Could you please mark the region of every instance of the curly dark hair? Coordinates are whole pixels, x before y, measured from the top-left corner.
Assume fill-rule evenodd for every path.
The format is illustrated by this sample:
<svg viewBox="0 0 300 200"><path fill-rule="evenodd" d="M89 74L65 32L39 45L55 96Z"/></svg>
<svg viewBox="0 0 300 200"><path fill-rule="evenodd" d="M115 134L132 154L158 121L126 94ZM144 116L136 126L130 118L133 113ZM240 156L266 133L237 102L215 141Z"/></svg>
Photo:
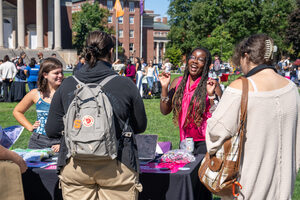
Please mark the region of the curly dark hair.
<svg viewBox="0 0 300 200"><path fill-rule="evenodd" d="M178 124L178 120L179 114L181 111L182 99L184 95L184 92L186 85L188 79L189 73L188 61L190 56L191 55L197 50L201 50L205 52L206 54L205 64L203 68L201 75L200 73L201 79L193 95L188 108L186 119L184 125L185 128L189 123L193 121L197 126L201 125L203 113L205 112L206 108L206 98L207 92L206 88L208 77L209 67L211 64L211 60L212 60L210 52L206 49L201 47L196 47L198 48L193 49L190 54L187 58L186 63L186 67L184 73L183 78L176 91L174 95L172 100L173 104L172 106L173 108L173 121L176 126Z"/></svg>
<svg viewBox="0 0 300 200"><path fill-rule="evenodd" d="M91 68L95 66L96 62L102 58L106 58L109 54L110 50L115 46L114 42L111 36L108 34L102 31L93 31L88 34L86 41L85 47L83 51L86 60Z"/></svg>
<svg viewBox="0 0 300 200"><path fill-rule="evenodd" d="M38 91L42 92L40 93L44 93L47 91L48 87L48 83L47 79L44 78L43 73L48 73L53 70L60 68L63 68L63 64L57 59L53 57L49 57L45 59L44 59L40 67L40 69L38 75L38 81L37 83L38 87Z"/></svg>

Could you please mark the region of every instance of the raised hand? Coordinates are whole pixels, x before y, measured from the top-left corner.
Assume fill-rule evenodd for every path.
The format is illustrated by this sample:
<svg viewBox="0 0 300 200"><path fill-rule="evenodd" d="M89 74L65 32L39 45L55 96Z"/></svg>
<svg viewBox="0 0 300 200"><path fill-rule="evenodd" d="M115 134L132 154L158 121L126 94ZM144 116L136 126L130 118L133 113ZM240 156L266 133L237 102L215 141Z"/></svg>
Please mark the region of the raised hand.
<svg viewBox="0 0 300 200"><path fill-rule="evenodd" d="M214 95L217 84L217 81L213 79L209 79L207 82L207 86L206 89L207 87L207 92L208 96L212 96Z"/></svg>
<svg viewBox="0 0 300 200"><path fill-rule="evenodd" d="M163 73L159 74L159 76L158 76L162 87L165 88L167 88L169 86L171 79L171 74L168 72L161 72Z"/></svg>

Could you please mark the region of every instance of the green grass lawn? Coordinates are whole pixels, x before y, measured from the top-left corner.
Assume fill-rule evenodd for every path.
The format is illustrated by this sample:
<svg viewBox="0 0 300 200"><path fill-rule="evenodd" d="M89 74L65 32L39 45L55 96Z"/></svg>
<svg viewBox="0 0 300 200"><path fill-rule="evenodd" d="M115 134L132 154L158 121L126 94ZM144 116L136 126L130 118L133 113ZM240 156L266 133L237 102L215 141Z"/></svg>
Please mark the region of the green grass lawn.
<svg viewBox="0 0 300 200"><path fill-rule="evenodd" d="M172 114L165 116L160 113L160 107L159 109L160 99L145 99L144 102L148 120L148 125L145 134L157 134L159 137L159 141L171 141L173 145L173 149L178 148L179 144L179 131L178 127L175 127L172 121ZM15 119L12 114L13 109L17 103L0 103L0 124L2 127L6 127L19 124ZM19 148L26 148L28 144L29 138L31 133L25 129L22 134L16 143L12 147L12 149ZM293 196L293 200L300 200L300 174L299 172L296 182L295 187L295 191ZM36 118L35 106L32 106L25 114L28 119L33 123ZM224 85L228 85L230 81L238 77L234 75L229 82L224 83ZM180 75L176 74L172 75L172 79ZM218 199L216 196L214 200Z"/></svg>

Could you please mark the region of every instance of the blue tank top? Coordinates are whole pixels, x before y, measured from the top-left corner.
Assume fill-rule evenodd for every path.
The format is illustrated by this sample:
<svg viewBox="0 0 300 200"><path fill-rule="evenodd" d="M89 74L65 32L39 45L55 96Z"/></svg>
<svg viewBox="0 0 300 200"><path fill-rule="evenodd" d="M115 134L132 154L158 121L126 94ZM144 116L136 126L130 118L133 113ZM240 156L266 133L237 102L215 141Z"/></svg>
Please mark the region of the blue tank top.
<svg viewBox="0 0 300 200"><path fill-rule="evenodd" d="M40 122L40 126L35 130L36 133L46 135L45 129L45 125L47 121L49 111L50 107L50 104L46 102L42 99L39 90L38 92L39 98L36 104L37 120L38 121Z"/></svg>

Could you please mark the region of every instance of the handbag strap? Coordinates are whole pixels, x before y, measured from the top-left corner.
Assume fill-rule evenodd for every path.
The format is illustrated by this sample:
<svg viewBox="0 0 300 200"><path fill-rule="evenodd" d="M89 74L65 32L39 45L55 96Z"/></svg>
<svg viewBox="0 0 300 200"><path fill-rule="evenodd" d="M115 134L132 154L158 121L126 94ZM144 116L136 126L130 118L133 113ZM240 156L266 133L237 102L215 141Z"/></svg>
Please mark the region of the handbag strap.
<svg viewBox="0 0 300 200"><path fill-rule="evenodd" d="M241 156L242 148L243 150L244 138L244 133L246 130L247 111L248 101L248 79L242 76L242 77L239 78L242 80L242 89L241 106L241 111L239 127L240 140L240 146L238 154L237 167L238 171L239 169Z"/></svg>

